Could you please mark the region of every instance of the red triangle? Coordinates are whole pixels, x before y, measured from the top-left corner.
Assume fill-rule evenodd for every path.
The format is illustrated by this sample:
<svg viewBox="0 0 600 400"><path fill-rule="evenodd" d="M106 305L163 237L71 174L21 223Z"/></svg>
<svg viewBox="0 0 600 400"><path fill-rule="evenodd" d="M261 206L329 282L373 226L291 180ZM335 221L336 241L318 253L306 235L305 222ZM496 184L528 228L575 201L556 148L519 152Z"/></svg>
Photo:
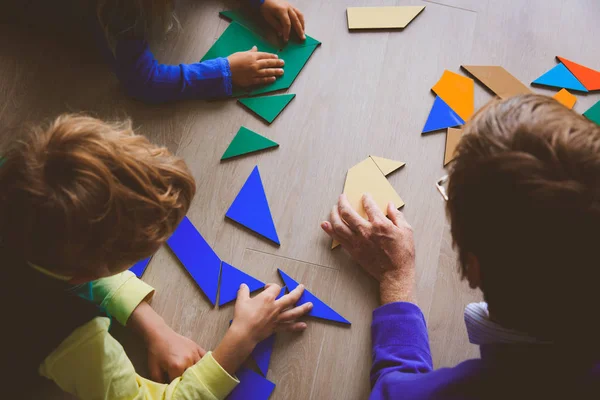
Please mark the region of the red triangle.
<svg viewBox="0 0 600 400"><path fill-rule="evenodd" d="M573 62L569 60L556 56L569 70L589 91L596 90L600 90L600 72L581 65Z"/></svg>

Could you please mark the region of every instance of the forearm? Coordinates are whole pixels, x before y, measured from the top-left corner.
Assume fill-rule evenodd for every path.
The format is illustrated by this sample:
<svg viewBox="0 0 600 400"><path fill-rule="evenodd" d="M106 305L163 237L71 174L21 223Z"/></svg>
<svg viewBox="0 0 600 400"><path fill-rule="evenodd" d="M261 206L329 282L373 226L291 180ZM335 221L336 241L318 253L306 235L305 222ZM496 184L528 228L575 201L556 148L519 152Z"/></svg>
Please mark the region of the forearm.
<svg viewBox="0 0 600 400"><path fill-rule="evenodd" d="M146 301L142 301L135 309L128 320L127 327L134 331L148 343L152 340L152 338L158 334L163 330L168 328L168 326L162 317L154 311L154 310Z"/></svg>
<svg viewBox="0 0 600 400"><path fill-rule="evenodd" d="M213 356L223 369L232 375L239 369L242 364L250 355L254 349L257 343L250 340L248 336L239 331L236 326L232 324L224 337L213 353Z"/></svg>

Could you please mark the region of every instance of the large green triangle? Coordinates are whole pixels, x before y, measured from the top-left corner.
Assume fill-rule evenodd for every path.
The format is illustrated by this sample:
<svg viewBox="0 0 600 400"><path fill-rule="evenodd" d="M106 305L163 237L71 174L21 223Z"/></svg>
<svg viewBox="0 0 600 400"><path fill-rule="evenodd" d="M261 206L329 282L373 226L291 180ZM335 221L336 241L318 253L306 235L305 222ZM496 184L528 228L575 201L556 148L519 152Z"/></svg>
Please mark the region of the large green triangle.
<svg viewBox="0 0 600 400"><path fill-rule="evenodd" d="M220 160L223 160L254 152L265 149L279 146L277 143L269 139L242 126L239 130Z"/></svg>
<svg viewBox="0 0 600 400"><path fill-rule="evenodd" d="M295 94L285 94L281 95L243 98L237 100L242 104L269 123L272 122L295 96Z"/></svg>
<svg viewBox="0 0 600 400"><path fill-rule="evenodd" d="M584 112L583 115L589 119L599 125L600 125L600 101L596 102L591 108Z"/></svg>

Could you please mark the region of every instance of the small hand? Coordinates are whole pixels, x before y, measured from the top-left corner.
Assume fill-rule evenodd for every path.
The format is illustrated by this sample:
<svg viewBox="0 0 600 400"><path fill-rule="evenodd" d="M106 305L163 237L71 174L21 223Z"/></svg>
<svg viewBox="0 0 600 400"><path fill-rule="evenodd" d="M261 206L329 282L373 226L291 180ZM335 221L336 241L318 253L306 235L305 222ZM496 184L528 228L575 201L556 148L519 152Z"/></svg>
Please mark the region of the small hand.
<svg viewBox="0 0 600 400"><path fill-rule="evenodd" d="M282 76L284 72L282 68L284 65L284 60L279 59L276 54L258 52L255 45L251 50L247 51L234 53L228 57L232 77L232 81L235 86L246 87L255 85L271 83L275 81L278 76Z"/></svg>
<svg viewBox="0 0 600 400"><path fill-rule="evenodd" d="M386 303L391 301L411 301L414 282L414 267L415 253L412 229L402 214L390 203L387 211L389 219L380 209L370 195L364 195L362 201L369 220L361 217L350 205L345 195L341 195L338 204L332 208L329 221L325 221L320 225L326 233L341 244L360 265L380 283L382 302Z"/></svg>
<svg viewBox="0 0 600 400"><path fill-rule="evenodd" d="M265 19L278 33L284 40L287 44L290 34L292 26L301 40L305 40L305 22L303 14L296 8L284 0L264 0L264 2L261 6L260 9Z"/></svg>
<svg viewBox="0 0 600 400"><path fill-rule="evenodd" d="M152 379L158 382L163 382L165 372L168 376L170 381L182 375L186 369L197 363L206 353L204 349L191 340L177 333L165 324L159 331L153 332L147 341L148 351L148 362L150 375Z"/></svg>

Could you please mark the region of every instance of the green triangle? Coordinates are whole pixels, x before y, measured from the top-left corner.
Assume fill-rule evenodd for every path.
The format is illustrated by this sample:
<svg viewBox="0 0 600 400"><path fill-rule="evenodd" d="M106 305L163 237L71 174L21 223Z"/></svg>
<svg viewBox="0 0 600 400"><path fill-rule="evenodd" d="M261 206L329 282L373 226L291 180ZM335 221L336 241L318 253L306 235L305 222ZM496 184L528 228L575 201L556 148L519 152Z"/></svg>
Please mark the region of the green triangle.
<svg viewBox="0 0 600 400"><path fill-rule="evenodd" d="M285 94L283 95L257 97L252 97L239 99L238 101L262 118L269 123L272 122L295 96L295 94Z"/></svg>
<svg viewBox="0 0 600 400"><path fill-rule="evenodd" d="M277 143L269 139L242 126L239 130L234 138L221 158L223 160L265 149L279 146Z"/></svg>
<svg viewBox="0 0 600 400"><path fill-rule="evenodd" d="M600 101L596 102L593 106L583 113L583 115L592 121L599 125L600 125Z"/></svg>

